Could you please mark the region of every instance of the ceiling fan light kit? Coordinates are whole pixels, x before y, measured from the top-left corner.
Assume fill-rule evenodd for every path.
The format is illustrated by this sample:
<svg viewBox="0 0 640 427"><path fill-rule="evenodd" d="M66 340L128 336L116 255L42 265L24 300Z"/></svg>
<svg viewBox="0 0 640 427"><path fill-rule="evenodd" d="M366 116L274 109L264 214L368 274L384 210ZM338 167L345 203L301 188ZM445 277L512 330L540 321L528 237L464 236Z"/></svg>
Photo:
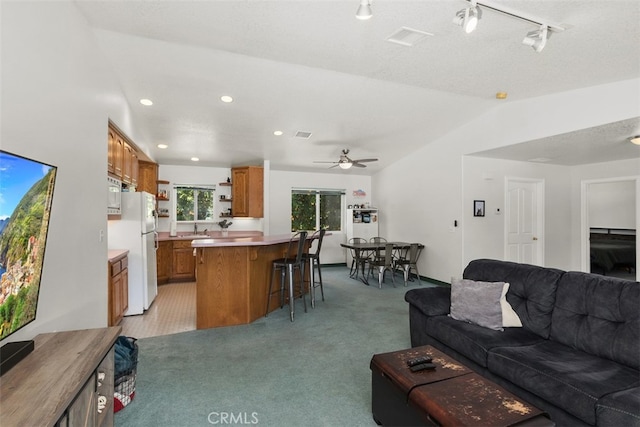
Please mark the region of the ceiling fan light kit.
<svg viewBox="0 0 640 427"><path fill-rule="evenodd" d="M635 135L637 136L630 137L629 140L632 144L639 145L640 147L640 135Z"/></svg>
<svg viewBox="0 0 640 427"><path fill-rule="evenodd" d="M565 26L544 22L540 19L522 14L522 13L504 7L491 4L487 1L481 2L477 0L465 0L470 6L458 11L452 20L454 24L462 27L466 33L472 33L476 28L478 23L482 16L482 10L487 9L491 11L499 13L505 16L521 20L536 25L538 29L527 34L522 42L524 45L532 47L538 53L544 49L552 32L561 32L566 30ZM358 19L364 20L372 18L371 0L361 0L356 15Z"/></svg>
<svg viewBox="0 0 640 427"><path fill-rule="evenodd" d="M334 165L329 167L332 168L338 167L342 169L349 169L353 167L365 168L367 166L364 163L377 161L377 158L363 159L356 159L354 160L348 157L349 149L343 149L338 161L316 161L313 163L331 163Z"/></svg>

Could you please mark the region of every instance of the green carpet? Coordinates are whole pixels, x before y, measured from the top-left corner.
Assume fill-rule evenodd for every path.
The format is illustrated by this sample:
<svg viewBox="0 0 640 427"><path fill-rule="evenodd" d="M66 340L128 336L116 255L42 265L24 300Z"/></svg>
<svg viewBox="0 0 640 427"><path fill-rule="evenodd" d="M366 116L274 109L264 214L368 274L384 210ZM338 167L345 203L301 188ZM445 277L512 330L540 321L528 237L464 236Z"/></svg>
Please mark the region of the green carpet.
<svg viewBox="0 0 640 427"><path fill-rule="evenodd" d="M323 267L325 301L317 300L316 308L304 313L301 300L297 299L295 323L290 322L287 306L249 325L201 330L139 340L139 360L135 399L115 416L115 426L198 426L217 425L303 426L375 426L371 413L371 374L369 366L372 355L410 347L408 305L404 300L405 291L419 286L413 281L405 288L400 274L396 275L396 288L392 287L390 277L380 290L375 283L370 286L349 278L346 267Z"/></svg>

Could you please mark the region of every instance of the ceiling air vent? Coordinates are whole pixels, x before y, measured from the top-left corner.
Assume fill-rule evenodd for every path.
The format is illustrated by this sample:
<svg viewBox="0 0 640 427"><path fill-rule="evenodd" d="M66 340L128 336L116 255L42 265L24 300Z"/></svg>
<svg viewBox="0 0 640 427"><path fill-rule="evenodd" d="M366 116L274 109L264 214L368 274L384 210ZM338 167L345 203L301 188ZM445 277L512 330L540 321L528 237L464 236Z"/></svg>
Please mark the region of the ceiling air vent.
<svg viewBox="0 0 640 427"><path fill-rule="evenodd" d="M299 138L308 139L312 134L311 132L301 131L297 131L295 135L295 137Z"/></svg>
<svg viewBox="0 0 640 427"><path fill-rule="evenodd" d="M428 36L433 36L433 34L413 29L406 27L402 27L393 33L393 34L386 38L387 41L399 44L405 46L412 46L424 39Z"/></svg>

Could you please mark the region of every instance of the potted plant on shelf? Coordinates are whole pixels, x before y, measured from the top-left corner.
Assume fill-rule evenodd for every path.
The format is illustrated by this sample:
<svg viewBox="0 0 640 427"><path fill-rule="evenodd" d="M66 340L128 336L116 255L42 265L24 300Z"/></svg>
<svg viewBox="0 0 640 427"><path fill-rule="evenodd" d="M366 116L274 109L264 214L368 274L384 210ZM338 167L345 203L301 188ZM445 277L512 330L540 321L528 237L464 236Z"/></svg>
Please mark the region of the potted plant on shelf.
<svg viewBox="0 0 640 427"><path fill-rule="evenodd" d="M228 236L228 229L232 224L232 222L227 220L228 219L225 219L217 223L222 229L222 236L224 237Z"/></svg>

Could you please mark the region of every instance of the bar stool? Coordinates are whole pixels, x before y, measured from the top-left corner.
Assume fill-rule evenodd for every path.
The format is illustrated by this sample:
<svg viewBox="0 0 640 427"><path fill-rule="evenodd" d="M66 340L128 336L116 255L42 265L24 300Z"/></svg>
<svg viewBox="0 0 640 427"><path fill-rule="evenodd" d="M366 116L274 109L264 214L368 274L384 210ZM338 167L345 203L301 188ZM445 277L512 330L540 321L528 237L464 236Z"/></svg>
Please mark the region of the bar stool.
<svg viewBox="0 0 640 427"><path fill-rule="evenodd" d="M310 238L312 244L315 239L317 239L317 246L315 252L303 253L303 261L306 267L308 265L310 269L310 279L309 288L311 299L311 304L312 308L315 308L315 288L320 287L322 297L322 301L324 301L323 283L321 273L319 257L321 249L323 238L326 232L323 228L313 233ZM318 273L318 281L316 281L315 274L315 267L317 267Z"/></svg>
<svg viewBox="0 0 640 427"><path fill-rule="evenodd" d="M307 311L305 295L304 294L304 276L303 278L304 265L302 256L305 248L307 233L306 231L302 231L295 234L290 240L284 258L277 259L272 262L272 271L267 299L267 304L265 317L268 316L271 296L275 293L280 292L281 308L284 306L284 294L286 277L288 276L289 280L288 292L289 298L290 315L291 321L294 321L295 304L294 285L294 276L296 269L299 273L300 277L300 288L305 312ZM279 291L273 291L273 287L274 277L278 268L280 271L280 287ZM297 251L292 257L293 250Z"/></svg>

